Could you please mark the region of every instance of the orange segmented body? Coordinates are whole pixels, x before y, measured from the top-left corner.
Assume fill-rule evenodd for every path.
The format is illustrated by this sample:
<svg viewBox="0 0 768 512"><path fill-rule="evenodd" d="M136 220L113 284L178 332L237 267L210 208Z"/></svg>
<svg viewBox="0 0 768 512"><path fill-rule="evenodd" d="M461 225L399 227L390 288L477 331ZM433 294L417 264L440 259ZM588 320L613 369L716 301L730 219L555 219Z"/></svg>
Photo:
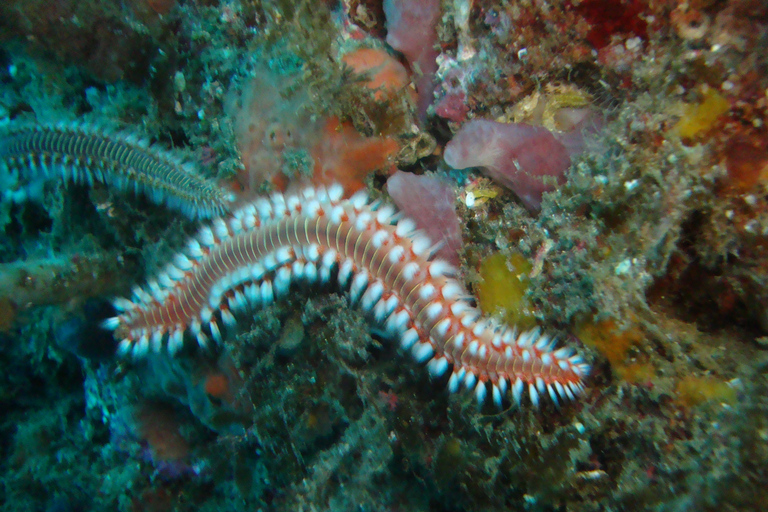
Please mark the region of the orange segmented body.
<svg viewBox="0 0 768 512"><path fill-rule="evenodd" d="M133 302L122 298L114 303L123 313L107 321L107 326L114 329L122 352L141 355L167 344L171 352L179 349L187 329L204 345L210 335L220 338L219 319L228 324L235 322L232 311L270 302L285 294L293 281L327 282L335 277L348 292L353 302L358 303L419 361L426 362L430 373L437 377L453 367L448 387L454 392L462 385L473 390L481 402L489 391L498 405L508 389L518 403L526 393L536 405L542 392L553 399L572 398L583 390L583 380L590 368L568 348L555 349L553 340L536 329L522 333L484 317L475 307L449 264L431 257L431 242L416 230L413 220L399 217L391 206L371 204L363 193L343 200L341 187L309 189L296 196L273 195L269 200L260 198L225 219L216 219L211 226L203 228L188 244L187 250L144 288L135 289Z"/></svg>

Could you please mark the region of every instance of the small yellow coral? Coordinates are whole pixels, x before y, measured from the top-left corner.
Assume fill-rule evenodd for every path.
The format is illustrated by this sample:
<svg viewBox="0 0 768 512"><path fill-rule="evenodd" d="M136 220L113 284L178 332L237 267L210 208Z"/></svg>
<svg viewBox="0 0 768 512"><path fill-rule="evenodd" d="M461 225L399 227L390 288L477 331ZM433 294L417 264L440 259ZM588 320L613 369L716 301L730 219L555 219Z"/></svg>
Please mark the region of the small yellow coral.
<svg viewBox="0 0 768 512"><path fill-rule="evenodd" d="M714 89L708 89L704 93L702 102L697 104L689 104L685 105L683 115L674 127L674 131L679 134L682 138L692 138L700 134L705 133L711 129L719 118L724 114L729 111L730 105L728 101Z"/></svg>
<svg viewBox="0 0 768 512"><path fill-rule="evenodd" d="M530 284L531 262L520 254L515 252L508 256L500 253L496 253L484 259L480 267L481 281L477 289L479 303L482 310L490 314L498 314L510 325L514 325L521 329L528 329L534 327L536 323L532 305L526 294Z"/></svg>

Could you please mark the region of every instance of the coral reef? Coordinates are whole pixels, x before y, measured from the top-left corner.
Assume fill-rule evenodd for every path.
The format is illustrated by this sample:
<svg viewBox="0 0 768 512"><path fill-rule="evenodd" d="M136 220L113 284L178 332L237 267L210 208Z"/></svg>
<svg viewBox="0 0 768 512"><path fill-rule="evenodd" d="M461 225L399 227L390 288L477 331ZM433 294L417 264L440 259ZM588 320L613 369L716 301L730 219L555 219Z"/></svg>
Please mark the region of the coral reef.
<svg viewBox="0 0 768 512"><path fill-rule="evenodd" d="M2 145L0 236L0 507L4 510L415 510L569 510L764 510L768 501L768 194L767 3L756 0L694 1L570 0L504 2L457 0L421 2L428 12L409 12L415 2L368 0L329 1L133 0L123 2L12 0L0 4L0 128L49 126L39 148L31 127L22 133L24 157L11 161ZM190 337L173 357L165 350L146 358L117 357L119 341L99 325L116 314L111 301L162 272L174 255L199 249L186 245L203 223L174 209L170 193L123 194L104 179L67 180L60 167L94 168L94 163L51 134L55 126L86 127L79 141L100 142L88 154L107 158L109 173L123 172L138 147L193 165L208 185L235 197L233 212L263 196L336 182L367 192L374 206L397 196L395 182L407 191L402 208L437 230L450 222L457 281L467 293L456 299L498 322L545 326L564 346L575 347L591 367L583 396L568 403L494 407L491 386L481 407L471 395L446 393L450 372L438 378L401 356L401 348L363 308L351 307L343 286L291 280L290 294L238 317L219 342L197 348ZM531 207L514 191L493 182L478 168L452 169L451 147L476 123L525 124L561 144L568 159ZM42 164L56 164L51 179L39 180L29 173ZM163 293L159 283L136 293L150 303ZM540 161L557 145L521 148ZM226 310L240 298L232 292L221 297ZM130 144L126 132L140 133L147 143ZM476 363L469 348L454 358Z"/></svg>

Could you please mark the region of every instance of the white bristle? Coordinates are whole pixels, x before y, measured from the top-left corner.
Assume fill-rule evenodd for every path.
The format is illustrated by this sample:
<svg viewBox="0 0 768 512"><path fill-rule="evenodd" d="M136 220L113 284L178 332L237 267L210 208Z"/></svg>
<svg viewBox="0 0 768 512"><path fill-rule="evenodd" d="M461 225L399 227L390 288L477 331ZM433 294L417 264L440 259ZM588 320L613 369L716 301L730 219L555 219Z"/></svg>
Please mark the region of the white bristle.
<svg viewBox="0 0 768 512"><path fill-rule="evenodd" d="M424 362L430 359L435 354L434 349L430 343L418 343L413 347L412 352L414 357L417 362Z"/></svg>
<svg viewBox="0 0 768 512"><path fill-rule="evenodd" d="M487 392L487 388L484 382L481 381L477 383L475 390L475 396L478 404L482 405L485 400Z"/></svg>
<svg viewBox="0 0 768 512"><path fill-rule="evenodd" d="M419 335L415 328L410 328L402 335L401 340L401 345L403 349L408 350L419 340Z"/></svg>
<svg viewBox="0 0 768 512"><path fill-rule="evenodd" d="M501 392L499 388L496 384L492 384L492 397L494 404L497 408L501 408L502 404L502 396Z"/></svg>
<svg viewBox="0 0 768 512"><path fill-rule="evenodd" d="M397 224L395 232L397 236L402 238L411 236L414 232L416 228L416 224L412 219L408 218L402 218Z"/></svg>
<svg viewBox="0 0 768 512"><path fill-rule="evenodd" d="M328 197L331 202L336 203L342 199L343 195L343 188L340 184L334 183L328 187L327 192Z"/></svg>
<svg viewBox="0 0 768 512"><path fill-rule="evenodd" d="M433 378L438 378L442 376L449 367L449 363L445 357L436 357L429 361L427 365L428 370L430 374Z"/></svg>

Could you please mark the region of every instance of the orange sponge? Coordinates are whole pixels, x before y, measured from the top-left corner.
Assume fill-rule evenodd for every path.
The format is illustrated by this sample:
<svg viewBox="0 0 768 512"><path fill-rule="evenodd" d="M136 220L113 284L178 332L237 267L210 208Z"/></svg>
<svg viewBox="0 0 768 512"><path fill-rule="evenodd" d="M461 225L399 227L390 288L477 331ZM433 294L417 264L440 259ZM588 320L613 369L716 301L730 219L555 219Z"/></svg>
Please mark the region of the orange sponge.
<svg viewBox="0 0 768 512"><path fill-rule="evenodd" d="M322 138L314 147L311 153L315 163L312 182L316 185L327 185L335 182L343 185L345 192L351 194L363 188L365 176L376 170L385 169L390 173L396 170L391 162L399 149L399 143L391 137L364 137L349 123L343 123L336 117L331 117L326 122Z"/></svg>
<svg viewBox="0 0 768 512"><path fill-rule="evenodd" d="M398 91L406 87L409 83L408 73L404 66L386 51L382 49L361 48L344 55L341 60L358 75L363 75L367 77L366 86L375 91L375 99L380 102L389 99Z"/></svg>

